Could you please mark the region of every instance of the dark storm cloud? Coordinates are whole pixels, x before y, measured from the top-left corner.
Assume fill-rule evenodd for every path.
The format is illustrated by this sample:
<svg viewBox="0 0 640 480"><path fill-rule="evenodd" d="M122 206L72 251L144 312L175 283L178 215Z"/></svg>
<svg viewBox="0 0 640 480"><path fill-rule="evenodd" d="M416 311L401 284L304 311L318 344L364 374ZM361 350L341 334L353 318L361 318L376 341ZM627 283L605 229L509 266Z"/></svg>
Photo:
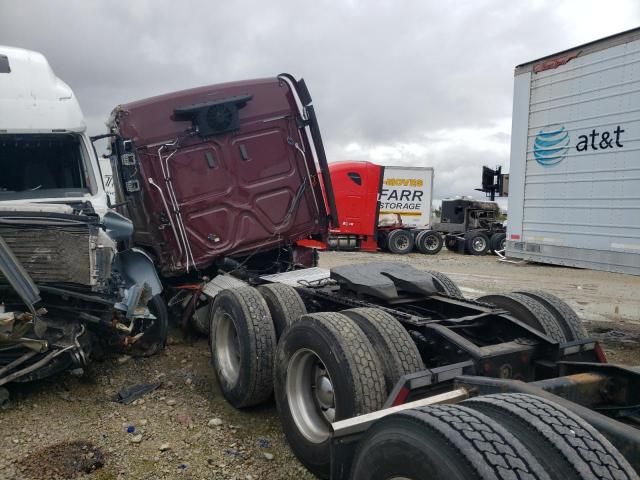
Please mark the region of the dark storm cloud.
<svg viewBox="0 0 640 480"><path fill-rule="evenodd" d="M591 35L577 33L573 25L588 2L539 1L535 2L491 1L430 2L424 1L255 1L251 2L181 1L4 1L0 6L0 43L43 51L59 76L72 86L82 104L91 133L101 133L110 110L117 104L173 90L210 83L272 75L285 71L305 77L314 97L328 151L333 159L370 158L375 149L378 162L435 165L437 195L470 194L480 178L476 173L483 163L504 164L508 159L508 121L511 111L512 74L514 65L619 30L619 24L601 27ZM631 27L639 17L631 2L622 2ZM454 135L468 133L473 128L479 132L467 141ZM407 152L405 144L424 146ZM442 148L429 147L438 142Z"/></svg>

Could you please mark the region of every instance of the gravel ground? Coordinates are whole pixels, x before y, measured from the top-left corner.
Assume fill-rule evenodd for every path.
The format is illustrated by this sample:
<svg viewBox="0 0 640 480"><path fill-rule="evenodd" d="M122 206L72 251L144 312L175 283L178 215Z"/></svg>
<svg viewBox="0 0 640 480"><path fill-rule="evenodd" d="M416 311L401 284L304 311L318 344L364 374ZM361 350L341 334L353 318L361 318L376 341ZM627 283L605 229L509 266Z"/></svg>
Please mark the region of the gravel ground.
<svg viewBox="0 0 640 480"><path fill-rule="evenodd" d="M95 479L168 479L179 478L208 479L313 479L295 458L287 445L272 401L258 408L236 411L225 402L215 382L206 341L199 339L184 340L181 332L173 330L168 347L162 354L146 359L116 357L94 364L80 378L69 373L34 384L10 386L14 406L0 413L0 479L90 478ZM405 256L336 252L322 253L320 266L329 268L341 264L372 261L405 261L418 268L439 270L450 275L470 298L487 293L529 288L544 289L565 299L578 311L591 333L603 341L611 361L640 365L640 355L637 346L640 336L640 277L538 265L519 265L500 263L493 257L469 257L444 251L433 257L416 254ZM160 382L162 386L130 405L123 405L110 400L119 389L136 384Z"/></svg>

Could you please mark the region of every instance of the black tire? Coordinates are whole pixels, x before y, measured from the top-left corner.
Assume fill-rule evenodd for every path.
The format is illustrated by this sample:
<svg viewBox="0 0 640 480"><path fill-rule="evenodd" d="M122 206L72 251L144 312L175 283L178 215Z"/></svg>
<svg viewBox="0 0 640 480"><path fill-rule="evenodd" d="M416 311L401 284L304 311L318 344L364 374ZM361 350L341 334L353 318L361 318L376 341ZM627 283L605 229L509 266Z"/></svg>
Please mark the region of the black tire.
<svg viewBox="0 0 640 480"><path fill-rule="evenodd" d="M296 321L303 315L307 313L306 307L302 299L296 290L292 286L274 283L258 286L257 289L265 300L272 318L275 327L276 339L279 339L286 327Z"/></svg>
<svg viewBox="0 0 640 480"><path fill-rule="evenodd" d="M550 480L541 465L517 438L492 419L467 407L456 405L443 405L409 410L387 416L374 424L369 430L357 450L352 468L352 480L385 480L391 478L401 478L443 480L489 479L494 480L529 479Z"/></svg>
<svg viewBox="0 0 640 480"><path fill-rule="evenodd" d="M145 325L148 320L143 320L141 330L144 332L142 336L132 347L129 353L135 357L148 357L154 355L165 348L168 331L168 310L165 302L161 295L159 294L152 297L149 301L147 305L151 314L156 317L151 326L145 329ZM134 331L133 334L139 333Z"/></svg>
<svg viewBox="0 0 640 480"><path fill-rule="evenodd" d="M472 255L479 256L485 255L489 249L490 245L489 239L485 233L478 231L474 232L467 232L465 241L465 245L466 251Z"/></svg>
<svg viewBox="0 0 640 480"><path fill-rule="evenodd" d="M215 298L211 308L211 321L209 341L213 364L224 397L237 409L262 403L269 398L273 390L273 373L274 355L276 343L275 330L266 302L257 290L251 287L241 287L222 291Z"/></svg>
<svg viewBox="0 0 640 480"><path fill-rule="evenodd" d="M423 370L424 366L419 352L415 343L405 328L391 315L377 308L356 308L340 312L355 322L365 334L372 345L383 367L387 396L402 376Z"/></svg>
<svg viewBox="0 0 640 480"><path fill-rule="evenodd" d="M197 305L195 310L190 319L190 323L194 330L199 334L203 336L208 337L209 334L210 322L211 299L207 297L207 300L203 301Z"/></svg>
<svg viewBox="0 0 640 480"><path fill-rule="evenodd" d="M434 277L436 286L441 292L449 296L461 299L465 299L461 291L451 278L445 274L437 271L432 271L428 270L426 272Z"/></svg>
<svg viewBox="0 0 640 480"><path fill-rule="evenodd" d="M414 240L413 236L410 232L401 229L397 229L390 232L387 239L387 247L390 252L396 254L408 254L413 250L414 246Z"/></svg>
<svg viewBox="0 0 640 480"><path fill-rule="evenodd" d="M484 296L477 299L478 301L492 304L499 308L506 310L517 319L560 343L566 342L566 338L560 324L548 310L539 302L528 296L518 293L512 293L510 294L493 294Z"/></svg>
<svg viewBox="0 0 640 480"><path fill-rule="evenodd" d="M275 367L274 384L276 404L283 429L289 444L299 460L316 475L326 478L329 474L331 437L329 423L371 412L381 408L385 400L385 383L382 367L370 342L360 328L346 316L336 312L306 314L286 329L278 344ZM326 379L330 381L331 389L322 389ZM321 399L323 392L330 392L330 399ZM333 408L325 406L332 401Z"/></svg>
<svg viewBox="0 0 640 480"><path fill-rule="evenodd" d="M520 439L548 472L555 478L566 480L597 479L638 479L638 475L616 448L588 423L570 411L548 400L531 395L518 393L481 396L463 402L463 404L492 418Z"/></svg>
<svg viewBox="0 0 640 480"><path fill-rule="evenodd" d="M446 235L444 240L444 244L447 250L455 252L459 252L460 250L458 243L459 239L455 236L450 235Z"/></svg>
<svg viewBox="0 0 640 480"><path fill-rule="evenodd" d="M502 251L505 249L506 241L506 233L496 233L491 236L490 241L490 246L491 252L495 254L498 251Z"/></svg>
<svg viewBox="0 0 640 480"><path fill-rule="evenodd" d="M425 254L434 255L440 252L443 246L443 240L442 236L438 232L431 230L426 230L419 232L415 239L415 245L419 252Z"/></svg>
<svg viewBox="0 0 640 480"><path fill-rule="evenodd" d="M559 298L554 295L543 291L536 290L534 291L522 291L516 292L532 298L539 302L556 318L563 330L568 341L579 340L590 338L581 320L573 309L569 305Z"/></svg>

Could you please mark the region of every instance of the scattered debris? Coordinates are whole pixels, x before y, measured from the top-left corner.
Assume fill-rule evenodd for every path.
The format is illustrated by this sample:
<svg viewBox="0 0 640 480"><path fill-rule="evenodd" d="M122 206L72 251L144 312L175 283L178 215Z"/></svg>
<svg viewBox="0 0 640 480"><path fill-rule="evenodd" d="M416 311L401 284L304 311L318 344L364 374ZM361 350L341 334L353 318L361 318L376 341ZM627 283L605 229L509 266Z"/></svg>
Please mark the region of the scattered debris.
<svg viewBox="0 0 640 480"><path fill-rule="evenodd" d="M139 384L124 388L119 391L112 399L113 401L127 405L131 403L142 396L155 390L161 386L161 383L157 383L147 384Z"/></svg>
<svg viewBox="0 0 640 480"><path fill-rule="evenodd" d="M162 452L166 451L171 449L171 447L169 443L164 443L159 446L159 450Z"/></svg>
<svg viewBox="0 0 640 480"><path fill-rule="evenodd" d="M268 439L261 437L259 437L256 441L257 444L259 448L269 448L271 447L271 443Z"/></svg>
<svg viewBox="0 0 640 480"><path fill-rule="evenodd" d="M239 450L232 448L230 448L225 450L225 454L232 457L237 458L241 457L244 455Z"/></svg>
<svg viewBox="0 0 640 480"><path fill-rule="evenodd" d="M214 418L209 420L208 425L210 427L217 427L222 425L223 423L222 419L218 418Z"/></svg>
<svg viewBox="0 0 640 480"><path fill-rule="evenodd" d="M274 455L270 453L266 452L263 452L263 455L266 460L272 460L274 459Z"/></svg>
<svg viewBox="0 0 640 480"><path fill-rule="evenodd" d="M170 406L175 406L177 402L175 399L167 399L166 402L167 405Z"/></svg>
<svg viewBox="0 0 640 480"><path fill-rule="evenodd" d="M142 434L137 434L132 437L130 441L133 443L137 444L141 443L143 438Z"/></svg>

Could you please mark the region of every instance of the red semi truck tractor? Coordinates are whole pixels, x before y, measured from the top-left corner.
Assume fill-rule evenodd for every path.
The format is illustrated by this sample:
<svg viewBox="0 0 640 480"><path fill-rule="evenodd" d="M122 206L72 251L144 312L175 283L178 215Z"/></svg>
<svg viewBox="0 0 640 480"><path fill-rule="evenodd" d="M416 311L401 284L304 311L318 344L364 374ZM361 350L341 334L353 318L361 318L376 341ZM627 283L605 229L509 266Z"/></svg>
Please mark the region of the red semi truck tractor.
<svg viewBox="0 0 640 480"><path fill-rule="evenodd" d="M415 249L426 254L437 254L442 247L442 236L430 229L433 182L433 167L382 166L366 161L344 161L329 164L329 170L333 186L336 205L340 222L336 227L331 229L327 242L323 244L315 244L316 247L337 250L356 250L374 252L381 249L400 254L409 253Z"/></svg>

